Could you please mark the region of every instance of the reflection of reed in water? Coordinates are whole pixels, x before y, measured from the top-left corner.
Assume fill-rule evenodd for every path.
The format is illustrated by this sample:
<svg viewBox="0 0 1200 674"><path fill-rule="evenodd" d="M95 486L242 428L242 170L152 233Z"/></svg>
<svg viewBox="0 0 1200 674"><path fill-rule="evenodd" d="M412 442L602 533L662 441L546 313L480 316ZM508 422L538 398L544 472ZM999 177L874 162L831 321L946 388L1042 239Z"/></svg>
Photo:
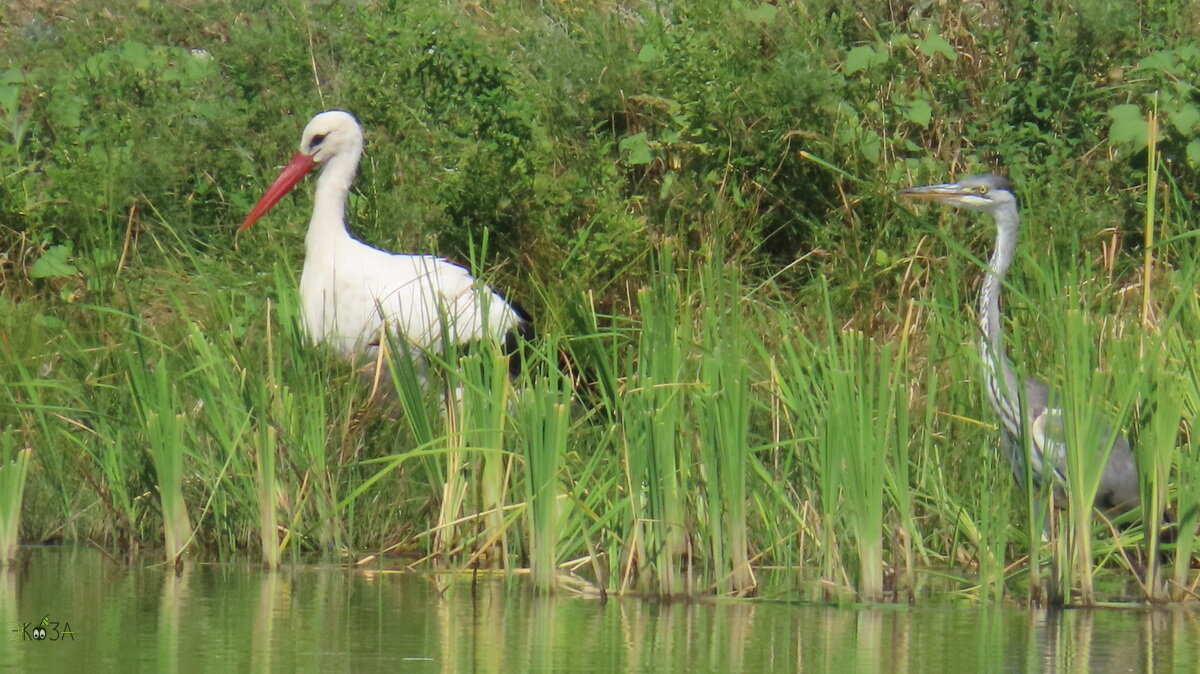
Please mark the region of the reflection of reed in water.
<svg viewBox="0 0 1200 674"><path fill-rule="evenodd" d="M279 570L260 574L258 599L251 634L251 666L250 671L272 671L272 649L275 639L276 617L285 612L291 597L291 583L283 577L286 572Z"/></svg>
<svg viewBox="0 0 1200 674"><path fill-rule="evenodd" d="M184 560L181 564L170 566L164 569L157 621L157 666L160 671L179 671L186 668L180 653L181 640L187 640L189 631L186 624L191 617L185 617L185 608L192 601L190 587L194 564Z"/></svg>
<svg viewBox="0 0 1200 674"><path fill-rule="evenodd" d="M1194 671L1200 656L1200 616L1193 611L1173 609L1155 610L1125 610L1100 609L1036 613L1030 620L1029 650L1038 656L1032 663L1045 672L1167 671Z"/></svg>
<svg viewBox="0 0 1200 674"><path fill-rule="evenodd" d="M6 629L13 629L19 622L17 588L18 568L10 567L0 570L0 624ZM0 663L7 667L12 667L13 671L20 671L25 669L21 665L24 661L23 653L28 652L21 648L24 644L10 638L0 638Z"/></svg>
<svg viewBox="0 0 1200 674"><path fill-rule="evenodd" d="M845 608L770 600L675 603L619 599L604 601L561 595L534 597L526 577L491 578L324 567L289 566L271 575L247 565L186 565L181 576L161 566L137 570L105 563L95 551L23 549L32 561L15 573L0 574L0 621L36 621L49 609L51 620L68 620L78 636L69 644L7 642L0 649L0 670L21 672L37 656L39 665L84 661L99 663L98 669L126 668L183 671L231 662L238 671L341 670L527 672L543 671L854 672L1007 671L1081 672L1191 670L1200 659L1200 613L1179 608L1167 610L1076 610L1052 613L996 606L926 605L917 607Z"/></svg>

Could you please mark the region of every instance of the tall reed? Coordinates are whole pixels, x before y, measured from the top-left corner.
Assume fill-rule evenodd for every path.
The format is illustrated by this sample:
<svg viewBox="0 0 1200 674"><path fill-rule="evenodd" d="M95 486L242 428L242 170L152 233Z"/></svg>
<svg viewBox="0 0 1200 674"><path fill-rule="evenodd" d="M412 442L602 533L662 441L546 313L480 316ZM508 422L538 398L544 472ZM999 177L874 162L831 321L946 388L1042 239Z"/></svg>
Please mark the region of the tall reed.
<svg viewBox="0 0 1200 674"><path fill-rule="evenodd" d="M447 484L457 473L446 465L452 460L444 451L449 410L443 407L448 388L441 370L431 371L430 364L420 352L393 332L381 336L381 350L375 362L375 381L390 382L388 392L394 394L399 403L401 422L408 434L393 436L412 442L412 446L399 446L383 468L362 485L358 485L348 499L354 499L374 482L401 466L410 455L419 462L425 485L440 495L438 502L438 518L431 535L424 538L428 543L427 554L432 557L443 557L449 551L444 543L453 539L451 508L452 497L448 499Z"/></svg>
<svg viewBox="0 0 1200 674"><path fill-rule="evenodd" d="M1169 598L1161 571L1160 537L1169 496L1168 485L1178 452L1178 434L1184 410L1184 383L1181 376L1162 367L1163 354L1156 347L1153 353L1143 353L1143 368L1152 370L1149 375L1151 392L1144 413L1151 414L1148 422L1139 433L1134 451L1138 470L1145 558L1142 586L1148 600L1161 603Z"/></svg>
<svg viewBox="0 0 1200 674"><path fill-rule="evenodd" d="M879 344L859 333L844 332L835 338L827 353L826 385L828 393L825 423L818 441L830 456L825 463L833 464L841 457L841 484L848 530L854 539L859 563L857 594L865 601L874 602L883 600L883 501L886 476L896 442L895 423L898 399L897 390L904 361L892 343Z"/></svg>
<svg viewBox="0 0 1200 674"><path fill-rule="evenodd" d="M568 449L571 391L557 367L548 366L544 376L526 377L517 401L521 451L524 460L525 476L523 482L525 488L529 562L535 591L543 593L551 592L556 587L555 572L559 557L560 519L559 514L560 474ZM550 353L555 353L553 342L541 346Z"/></svg>
<svg viewBox="0 0 1200 674"><path fill-rule="evenodd" d="M147 442L157 477L157 488L161 503L166 561L173 564L179 560L191 539L192 529L182 488L185 466L188 418L182 411L182 405L175 378L168 366L168 352L160 349L156 353L146 352L140 360L131 354L128 373L129 393L144 422Z"/></svg>
<svg viewBox="0 0 1200 674"><path fill-rule="evenodd" d="M699 445L700 469L704 487L709 562L719 593L746 594L755 588L756 580L750 564L750 545L747 517L747 481L752 462L756 460L751 451L750 420L751 393L749 355L755 352L746 333L740 298L740 284L725 275L723 257L715 254L700 271L700 386L693 398L697 406L692 412L699 426L695 438Z"/></svg>
<svg viewBox="0 0 1200 674"><path fill-rule="evenodd" d="M511 386L509 379L508 361L494 342L489 341L476 346L473 352L450 365L453 369L452 380L457 382L457 411L451 414L458 423L454 433L450 435L449 446L460 453L470 477L467 496L461 516L475 518L475 542L469 558L470 564L500 567L507 563L508 555L507 527L504 514L511 471L511 455L505 451Z"/></svg>
<svg viewBox="0 0 1200 674"><path fill-rule="evenodd" d="M691 309L682 298L670 249L661 252L661 272L656 274L649 287L639 290L637 298L642 321L635 358L627 358L626 390L620 400L621 446L625 482L629 495L629 537L621 584L623 590L637 586L660 595L675 595L687 591L682 558L686 550L687 521L684 486L689 484L690 467L680 444L680 431L685 419L686 397L683 371L686 345L690 343ZM636 569L640 578L631 575Z"/></svg>
<svg viewBox="0 0 1200 674"><path fill-rule="evenodd" d="M1196 436L1200 424L1200 363L1193 356L1200 347L1200 341L1184 338L1175 332L1168 334L1169 352L1173 355L1172 362L1180 364L1184 421L1182 434L1183 447L1176 452L1172 472L1174 495L1172 502L1175 520L1174 563L1171 572L1170 596L1177 601L1190 595L1189 577L1192 573L1192 561L1197 548L1197 528L1200 523L1200 437ZM1186 302L1194 316L1200 317L1200 308L1193 293L1188 293Z"/></svg>
<svg viewBox="0 0 1200 674"><path fill-rule="evenodd" d="M271 312L269 303L266 310L267 322L263 333L265 348L262 353L262 371L250 384L249 397L257 424L249 436L249 451L253 468L254 493L257 506L257 527L263 565L268 569L277 569L281 564L282 545L279 532L278 491L280 486L277 472L278 454L280 446L279 429L280 409L282 405L280 376L282 368L270 318Z"/></svg>
<svg viewBox="0 0 1200 674"><path fill-rule="evenodd" d="M14 428L8 428L0 432L0 568L7 567L16 561L19 541L20 515L32 449L28 447L17 449L18 439Z"/></svg>
<svg viewBox="0 0 1200 674"><path fill-rule="evenodd" d="M827 345L809 340L802 334L794 333L779 342L778 359L772 362L772 384L787 416L787 433L800 441L799 450L803 455L799 475L804 477L801 493L815 513L817 531L814 538L819 551L819 565L826 596L834 594L831 589L841 587L842 568L838 534L841 500L842 459L831 450L825 414L829 406L828 399Z"/></svg>
<svg viewBox="0 0 1200 674"><path fill-rule="evenodd" d="M894 467L898 442L909 442L897 437L897 415L907 414L908 392L904 358L894 343L873 339L860 332L835 328L826 292L827 330L821 342L786 342L783 350L785 370L776 376L782 399L804 428L811 429L816 438L808 444L809 470L814 473L821 520L822 574L829 587L839 587L843 539L852 538L859 567L854 592L865 601L881 601L884 595L883 572L884 497L889 488L894 497L907 499L908 484L898 484ZM900 454L907 475L907 451Z"/></svg>
<svg viewBox="0 0 1200 674"><path fill-rule="evenodd" d="M917 556L925 562L929 560L922 531L918 525L914 511L925 476L922 466L917 465L915 458L926 456L936 433L935 411L939 396L934 369L928 368L926 380L922 382L909 357L910 349L909 339L915 319L915 303L910 300L896 353L898 371L890 384L894 397L894 450L884 474L886 500L894 509L897 522L894 535L898 538L893 564L897 595L904 585L910 600L914 599Z"/></svg>
<svg viewBox="0 0 1200 674"><path fill-rule="evenodd" d="M55 401L66 387L64 383L44 376L46 366L62 355L48 352L53 346L45 332L36 328L38 322L18 305L9 304L0 296L0 370L0 388L3 388L8 407L0 421L8 427L26 428L33 437L51 439L61 435L61 428L56 421L63 411ZM77 494L64 477L71 474L70 452L57 451L58 444L49 442L37 456L42 475L50 477L41 484L54 495L57 510L61 510L63 532L69 539L77 536L76 519L70 515L74 512Z"/></svg>
<svg viewBox="0 0 1200 674"><path fill-rule="evenodd" d="M264 567L268 569L276 569L280 566L282 550L278 531L276 453L278 445L278 432L276 426L269 424L259 424L256 430L251 436L251 449L253 461L255 490L258 517L257 521L260 547Z"/></svg>

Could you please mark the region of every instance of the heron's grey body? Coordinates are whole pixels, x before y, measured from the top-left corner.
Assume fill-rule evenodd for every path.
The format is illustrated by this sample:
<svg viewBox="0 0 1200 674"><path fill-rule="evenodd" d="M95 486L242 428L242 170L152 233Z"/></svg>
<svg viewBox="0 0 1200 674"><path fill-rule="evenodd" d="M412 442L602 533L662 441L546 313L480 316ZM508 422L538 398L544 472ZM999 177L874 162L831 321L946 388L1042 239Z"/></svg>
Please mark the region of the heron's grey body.
<svg viewBox="0 0 1200 674"><path fill-rule="evenodd" d="M1061 487L1064 483L1066 471L1065 436L1061 421L1061 410L1051 404L1049 387L1045 382L1028 376L1024 382L1026 417L1031 420L1029 438L1032 445L1031 457L1034 464L1031 474L1038 489L1048 470L1054 470L1057 499L1063 499ZM1098 443L1112 443L1094 501L1095 507L1109 514L1119 514L1139 505L1139 494L1135 461L1129 444L1121 432L1114 435L1110 427L1101 425L1094 434ZM1025 481L1024 454L1019 435L1013 435L1006 426L1001 434L1001 446L1018 482L1023 485Z"/></svg>
<svg viewBox="0 0 1200 674"><path fill-rule="evenodd" d="M1061 410L1054 405L1048 385L1038 379L1026 378L1020 386L1004 349L1000 307L1001 287L1015 253L1019 222L1016 200L1009 180L994 173L967 178L959 182L905 189L900 193L908 198L929 200L991 214L997 229L996 244L981 286L979 301L980 347L989 401L999 417L1001 432L1001 448L1019 484L1025 484L1027 453L1033 464L1029 471L1037 488L1049 477L1060 497L1066 471L1066 449ZM1137 506L1139 496L1135 462L1129 444L1121 434L1114 434L1109 428L1100 428L1095 435L1100 443L1111 444L1095 500L1095 506L1109 513L1123 512ZM1028 454L1021 443L1024 437L1030 443Z"/></svg>

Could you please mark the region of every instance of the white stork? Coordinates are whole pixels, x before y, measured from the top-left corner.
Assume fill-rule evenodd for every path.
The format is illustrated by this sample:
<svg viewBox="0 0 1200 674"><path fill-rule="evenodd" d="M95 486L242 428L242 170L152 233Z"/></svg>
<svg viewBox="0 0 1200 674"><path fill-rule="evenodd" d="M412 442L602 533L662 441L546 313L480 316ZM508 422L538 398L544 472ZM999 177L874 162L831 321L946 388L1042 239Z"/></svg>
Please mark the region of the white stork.
<svg viewBox="0 0 1200 674"><path fill-rule="evenodd" d="M311 218L305 242L305 258L299 284L305 331L315 341L329 344L345 357L356 358L371 354L379 344L382 326L416 349L439 352L446 338L454 345L489 338L504 342L510 351L515 345L515 335L528 336L531 331L526 317L492 289L475 280L466 269L435 255L394 254L368 246L349 235L344 218L345 202L363 150L363 132L354 117L345 111L331 110L315 115L304 129L299 150L240 226L239 232L249 228L316 166L322 166L316 187Z"/></svg>

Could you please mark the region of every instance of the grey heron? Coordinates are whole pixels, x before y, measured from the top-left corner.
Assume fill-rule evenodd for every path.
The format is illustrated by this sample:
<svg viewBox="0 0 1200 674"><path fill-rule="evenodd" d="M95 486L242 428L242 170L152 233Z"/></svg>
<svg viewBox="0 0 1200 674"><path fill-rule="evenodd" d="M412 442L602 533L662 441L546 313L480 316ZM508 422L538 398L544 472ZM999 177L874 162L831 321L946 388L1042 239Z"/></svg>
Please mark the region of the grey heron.
<svg viewBox="0 0 1200 674"><path fill-rule="evenodd" d="M980 350L988 399L999 419L1002 451L1019 483L1025 484L1027 453L1032 463L1030 473L1037 489L1048 479L1060 496L1065 482L1067 448L1061 409L1056 407L1047 383L1034 378L1026 378L1019 390L1017 377L1006 354L1002 329L1000 305L1001 287L1014 255L1019 227L1017 203L1011 183L1003 175L983 174L956 182L904 189L899 194L909 199L933 201L991 215L996 225L996 241L979 294ZM1129 444L1122 434L1103 427L1096 435L1101 443L1110 443L1108 454L1094 502L1095 507L1109 514L1119 514L1138 506L1139 498L1136 465ZM1022 444L1025 437L1030 444L1028 454Z"/></svg>

